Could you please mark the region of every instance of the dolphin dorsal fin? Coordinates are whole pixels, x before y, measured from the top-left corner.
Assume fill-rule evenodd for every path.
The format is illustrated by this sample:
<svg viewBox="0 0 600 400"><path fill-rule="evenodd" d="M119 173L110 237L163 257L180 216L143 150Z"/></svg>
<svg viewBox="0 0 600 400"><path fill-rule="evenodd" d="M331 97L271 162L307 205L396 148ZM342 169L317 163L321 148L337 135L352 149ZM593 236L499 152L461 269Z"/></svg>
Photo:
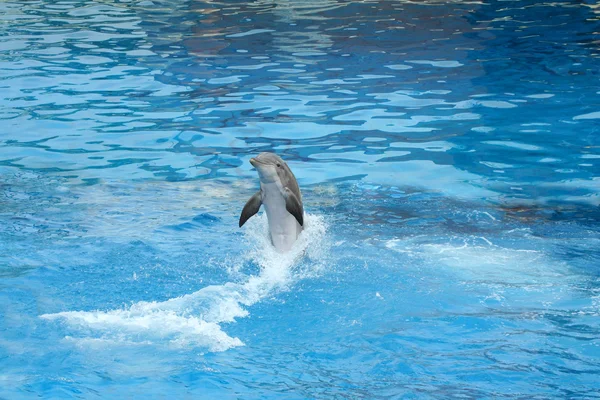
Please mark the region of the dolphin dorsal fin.
<svg viewBox="0 0 600 400"><path fill-rule="evenodd" d="M247 201L244 207L240 216L239 223L239 227L243 226L247 220L258 212L262 203L261 191L258 191Z"/></svg>

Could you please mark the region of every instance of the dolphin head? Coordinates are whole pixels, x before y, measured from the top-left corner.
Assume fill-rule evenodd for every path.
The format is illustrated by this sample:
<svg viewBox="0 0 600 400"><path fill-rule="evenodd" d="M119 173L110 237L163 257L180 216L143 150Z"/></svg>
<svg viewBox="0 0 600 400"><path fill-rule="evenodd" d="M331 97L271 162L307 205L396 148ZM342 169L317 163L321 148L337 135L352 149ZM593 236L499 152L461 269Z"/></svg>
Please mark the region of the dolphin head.
<svg viewBox="0 0 600 400"><path fill-rule="evenodd" d="M287 165L280 157L272 153L264 152L255 157L250 159L250 163L255 167L259 175L261 182L266 183L270 183L278 181L281 181L281 177L285 172Z"/></svg>

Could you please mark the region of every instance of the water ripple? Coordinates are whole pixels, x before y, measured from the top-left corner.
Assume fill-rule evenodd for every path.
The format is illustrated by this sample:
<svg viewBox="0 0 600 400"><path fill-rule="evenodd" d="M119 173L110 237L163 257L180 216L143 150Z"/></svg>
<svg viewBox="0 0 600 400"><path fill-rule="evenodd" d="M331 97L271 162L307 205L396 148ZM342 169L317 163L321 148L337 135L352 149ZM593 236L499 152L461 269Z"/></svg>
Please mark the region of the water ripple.
<svg viewBox="0 0 600 400"><path fill-rule="evenodd" d="M328 397L385 398L403 396L446 397L595 397L598 390L598 222L600 215L598 36L599 7L591 2L371 1L170 1L36 0L0 2L0 289L0 355L2 396L16 398L38 394L53 397L96 395L107 381L123 398L158 389L182 398L194 389L214 398L234 391L244 397L254 389L268 396ZM245 278L261 273L253 262L230 262L245 251L234 225L240 207L256 188L256 176L247 159L261 151L277 151L295 171L309 206L323 214L331 226L331 264L320 279L297 281L293 291L262 291L264 301L246 301L251 317L235 323L223 318L207 330L223 342L202 340L205 326L197 326L202 346L221 350L244 341L248 346L217 355L160 349L163 338L186 337L186 322L206 321L182 308L172 317L178 325L164 335L139 336L139 330L118 332L144 319L129 318L139 305L165 303L208 286L243 288ZM38 315L80 310L84 318L117 316L116 328L104 337L85 323L73 332L39 320ZM158 332L164 321L141 310ZM111 354L104 339L125 344Z"/></svg>

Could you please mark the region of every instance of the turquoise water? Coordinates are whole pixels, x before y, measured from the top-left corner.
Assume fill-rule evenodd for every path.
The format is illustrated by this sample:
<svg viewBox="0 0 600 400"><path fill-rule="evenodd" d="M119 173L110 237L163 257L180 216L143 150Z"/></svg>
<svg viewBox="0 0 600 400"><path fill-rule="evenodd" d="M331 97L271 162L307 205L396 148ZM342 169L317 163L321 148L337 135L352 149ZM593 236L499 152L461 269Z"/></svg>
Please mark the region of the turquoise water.
<svg viewBox="0 0 600 400"><path fill-rule="evenodd" d="M35 0L0 4L0 398L362 398L366 399L427 398L600 398L600 97L599 6L590 1L423 1L125 1ZM281 154L297 176L304 198L306 229L293 251L281 256L270 247L265 216L254 217L240 230L236 221L245 202L258 189L258 179L248 160L263 150Z"/></svg>

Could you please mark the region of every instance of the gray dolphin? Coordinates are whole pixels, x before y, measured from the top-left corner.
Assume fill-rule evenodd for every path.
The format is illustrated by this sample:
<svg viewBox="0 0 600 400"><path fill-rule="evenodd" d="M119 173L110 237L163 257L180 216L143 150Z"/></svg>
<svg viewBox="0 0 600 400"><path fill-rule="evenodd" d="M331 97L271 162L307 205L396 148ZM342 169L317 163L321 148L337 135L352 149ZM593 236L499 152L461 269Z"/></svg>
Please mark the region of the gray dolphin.
<svg viewBox="0 0 600 400"><path fill-rule="evenodd" d="M295 176L285 162L278 156L272 153L264 152L249 161L256 168L260 179L260 190L249 199L243 209L239 221L239 226L242 227L247 220L258 212L261 204L264 204L267 215L271 240L277 251L282 252L288 251L293 245L303 228L303 206L301 194Z"/></svg>

